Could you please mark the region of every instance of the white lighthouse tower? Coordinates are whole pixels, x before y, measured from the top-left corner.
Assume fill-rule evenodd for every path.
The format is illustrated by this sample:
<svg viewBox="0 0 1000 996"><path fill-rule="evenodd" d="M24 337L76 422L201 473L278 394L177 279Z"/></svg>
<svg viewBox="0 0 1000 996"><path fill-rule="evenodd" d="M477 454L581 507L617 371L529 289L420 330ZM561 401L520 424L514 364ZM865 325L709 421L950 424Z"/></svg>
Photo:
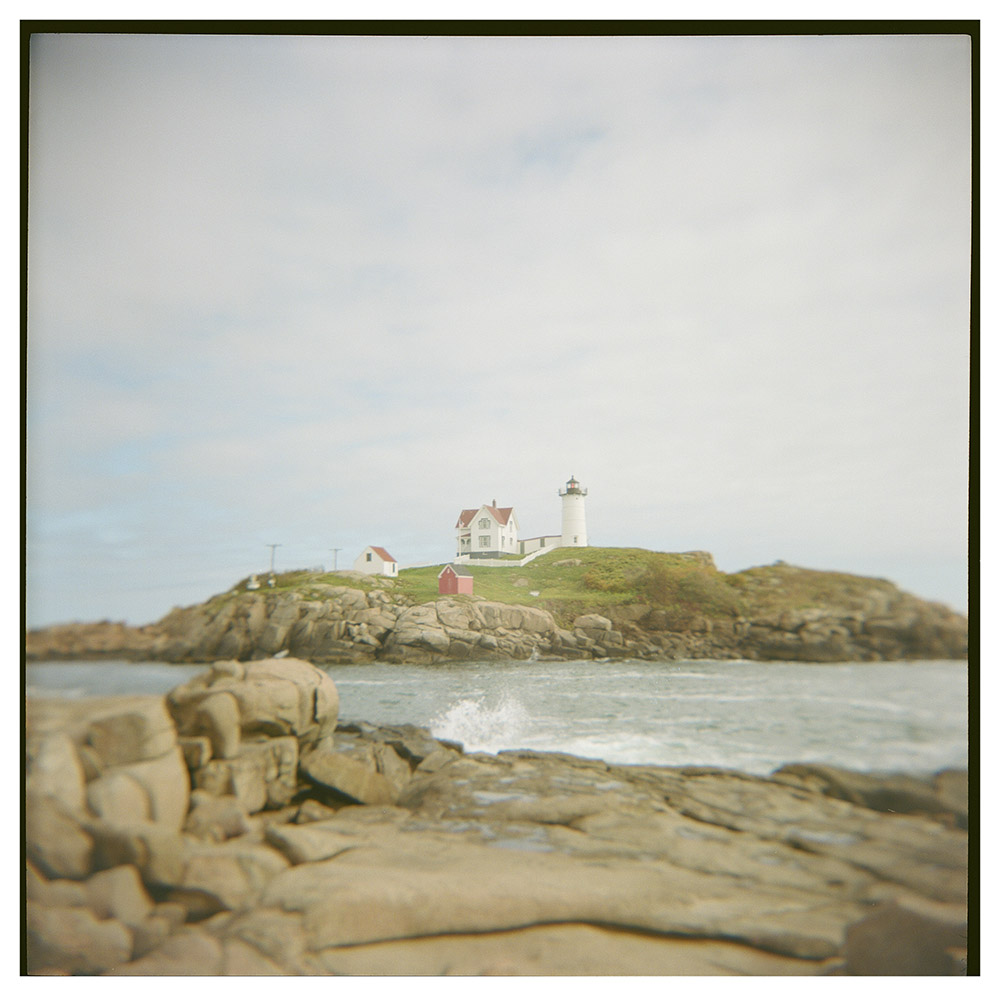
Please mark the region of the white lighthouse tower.
<svg viewBox="0 0 1000 996"><path fill-rule="evenodd" d="M561 543L563 547L588 545L585 512L585 498L587 492L573 476L563 489L559 489L559 493L562 499L562 520Z"/></svg>

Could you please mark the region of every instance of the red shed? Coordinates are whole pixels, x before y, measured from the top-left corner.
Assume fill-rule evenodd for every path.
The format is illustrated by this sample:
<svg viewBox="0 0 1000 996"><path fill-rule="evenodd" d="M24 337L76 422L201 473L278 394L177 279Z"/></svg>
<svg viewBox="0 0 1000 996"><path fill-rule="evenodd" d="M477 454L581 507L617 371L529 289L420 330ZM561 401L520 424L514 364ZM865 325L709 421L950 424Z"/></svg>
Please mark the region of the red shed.
<svg viewBox="0 0 1000 996"><path fill-rule="evenodd" d="M438 576L439 584L439 594L473 594L473 585L474 579L470 570L462 565L447 564Z"/></svg>

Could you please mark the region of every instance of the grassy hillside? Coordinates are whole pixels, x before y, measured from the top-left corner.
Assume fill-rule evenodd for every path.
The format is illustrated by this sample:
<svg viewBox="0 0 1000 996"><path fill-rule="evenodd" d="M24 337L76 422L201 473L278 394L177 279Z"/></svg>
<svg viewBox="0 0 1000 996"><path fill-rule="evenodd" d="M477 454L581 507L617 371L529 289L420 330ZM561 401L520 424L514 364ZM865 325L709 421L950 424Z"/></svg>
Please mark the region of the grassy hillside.
<svg viewBox="0 0 1000 996"><path fill-rule="evenodd" d="M523 566L502 568L467 565L474 578L474 595L493 601L545 607L564 625L580 612L612 613L617 606L640 605L662 610L666 626L682 628L695 617L728 618L821 607L863 608L874 595L899 596L898 590L888 581L833 572L804 569L781 563L725 574L716 568L709 553L665 553L636 548L590 548L558 549ZM297 590L306 599L322 599L329 585L369 589L374 586L421 604L438 598L438 578L442 565L402 570L397 579L363 577L352 572L319 574L302 570L276 575L275 588L261 587L261 592ZM246 579L234 587L230 594L245 590Z"/></svg>
<svg viewBox="0 0 1000 996"><path fill-rule="evenodd" d="M545 608L562 620L581 612L599 612L613 607L637 603L708 615L734 615L740 613L739 594L727 583L726 576L716 569L709 555L697 553L659 553L637 548L557 549L520 568L492 568L466 564L474 577L474 594L490 600L513 604L535 605ZM397 589L418 603L438 598L437 579L441 566L400 571Z"/></svg>
<svg viewBox="0 0 1000 996"><path fill-rule="evenodd" d="M871 607L872 596L882 595L887 598L898 598L901 594L897 586L887 580L829 571L813 570L778 562L772 565L752 568L727 576L727 581L739 594L744 603L758 613L764 613L836 606L851 610L861 610Z"/></svg>

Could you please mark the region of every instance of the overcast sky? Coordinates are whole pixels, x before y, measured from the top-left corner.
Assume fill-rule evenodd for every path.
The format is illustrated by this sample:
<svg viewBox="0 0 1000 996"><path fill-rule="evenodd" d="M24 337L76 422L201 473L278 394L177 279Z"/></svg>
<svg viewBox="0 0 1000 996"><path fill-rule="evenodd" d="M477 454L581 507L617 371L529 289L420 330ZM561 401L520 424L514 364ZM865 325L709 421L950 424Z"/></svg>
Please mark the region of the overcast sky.
<svg viewBox="0 0 1000 996"><path fill-rule="evenodd" d="M403 564L451 559L458 510L492 500L515 507L523 537L560 531L559 487L573 474L586 486L590 544L709 551L726 572L775 561L889 578L908 591L965 610L967 566L970 182L970 47L963 36L539 38L75 36L36 36L31 50L27 395L27 623L109 619L146 624L269 566L273 542L277 570L350 564L367 544L383 545Z"/></svg>

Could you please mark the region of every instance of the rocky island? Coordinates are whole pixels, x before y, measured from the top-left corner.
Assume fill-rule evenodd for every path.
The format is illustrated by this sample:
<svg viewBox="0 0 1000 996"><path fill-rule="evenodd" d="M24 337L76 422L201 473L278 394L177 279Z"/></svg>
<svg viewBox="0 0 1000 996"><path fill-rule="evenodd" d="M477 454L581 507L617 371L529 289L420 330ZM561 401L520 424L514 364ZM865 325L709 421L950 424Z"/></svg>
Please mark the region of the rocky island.
<svg viewBox="0 0 1000 996"><path fill-rule="evenodd" d="M154 624L138 627L113 622L69 624L28 632L25 647L28 660L107 658L207 663L222 657L246 661L283 653L320 664L377 660L389 662L546 657L566 659L624 657L649 660L726 659L806 661L964 659L968 648L968 619L943 605L918 599L885 580L777 564L729 574L718 571L709 553L663 554L619 548L585 548L566 559L560 550L521 568L473 568L477 595L438 596L435 568L401 571L398 580L351 573L291 572L275 577L273 587L250 588L246 579L202 604L176 609Z"/></svg>
<svg viewBox="0 0 1000 996"><path fill-rule="evenodd" d="M384 727L340 719L337 689L327 673L302 660L287 657L244 662L223 659L166 695L26 702L25 854L26 940L24 971L32 975L958 975L967 971L968 783L966 772L948 769L931 778L863 775L817 765L789 765L764 778L722 769L619 765L527 750L472 755L415 727ZM271 643L288 640L293 621L263 625Z"/></svg>

